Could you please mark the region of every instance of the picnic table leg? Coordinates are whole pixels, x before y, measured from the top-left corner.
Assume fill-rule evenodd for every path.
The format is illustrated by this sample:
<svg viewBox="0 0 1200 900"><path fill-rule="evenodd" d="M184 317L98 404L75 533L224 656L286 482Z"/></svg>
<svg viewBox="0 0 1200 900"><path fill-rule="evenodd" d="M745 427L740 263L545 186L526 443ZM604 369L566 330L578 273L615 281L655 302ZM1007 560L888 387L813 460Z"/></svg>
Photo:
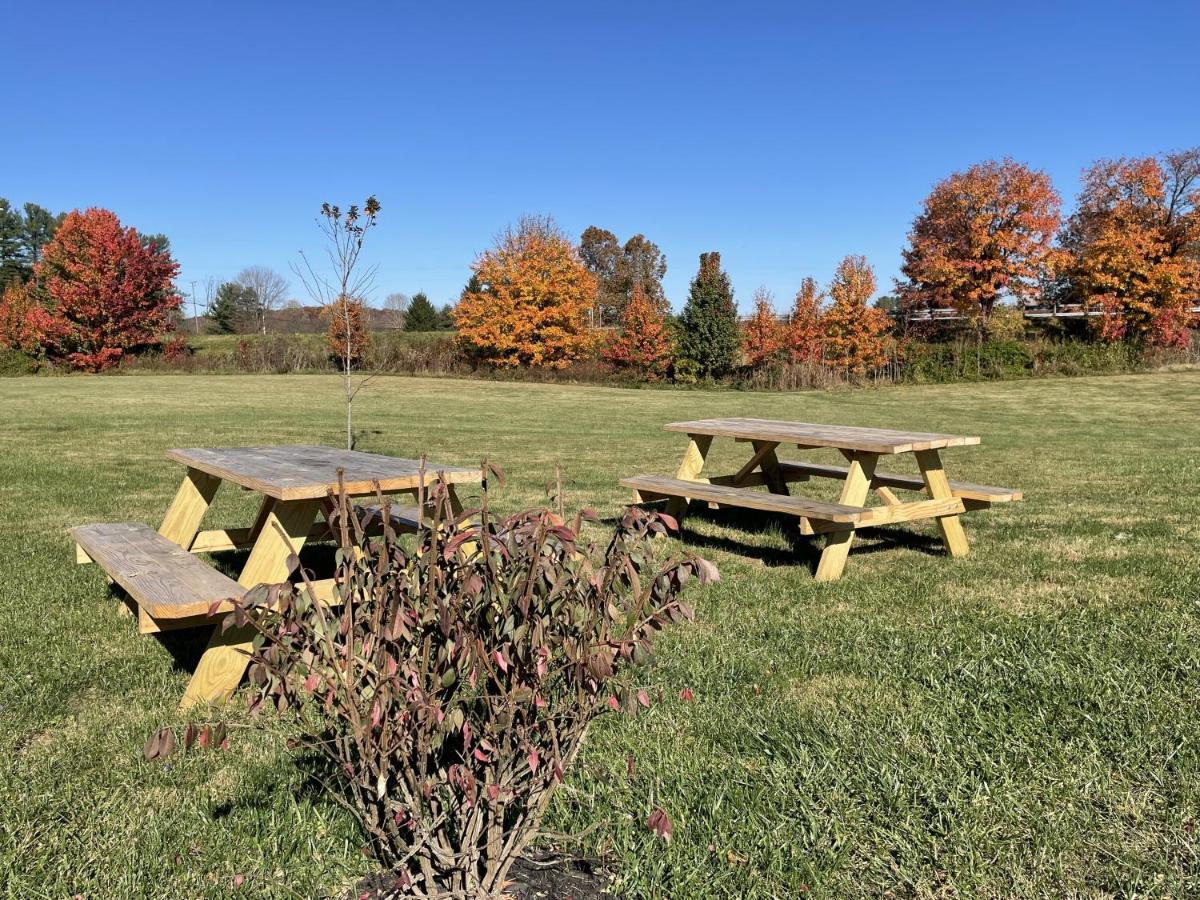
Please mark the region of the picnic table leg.
<svg viewBox="0 0 1200 900"><path fill-rule="evenodd" d="M191 548L202 521L221 482L219 478L189 467L186 474L157 532L187 550Z"/></svg>
<svg viewBox="0 0 1200 900"><path fill-rule="evenodd" d="M849 466L838 503L854 506L862 506L867 497L879 455L862 452L848 454ZM837 580L842 574L854 536L854 528L829 532L814 579L820 582Z"/></svg>
<svg viewBox="0 0 1200 900"><path fill-rule="evenodd" d="M321 504L320 500L278 501L268 514L238 581L244 587L282 582L288 577L287 558L292 551L299 552L309 533ZM223 702L231 697L246 670L254 631L250 626L239 628L234 627L224 631L218 625L214 632L181 701L181 710L201 702ZM280 534L276 524L282 529L286 536Z"/></svg>
<svg viewBox="0 0 1200 900"><path fill-rule="evenodd" d="M953 495L937 449L916 451L917 461L930 497L934 499L951 499ZM952 557L965 557L969 551L969 546L960 519L958 515L937 517L937 521L944 545Z"/></svg>
<svg viewBox="0 0 1200 900"><path fill-rule="evenodd" d="M712 435L690 434L689 439L689 444L676 474L676 479L693 481L698 479L703 468L712 440ZM667 514L673 516L681 525L688 506L687 497L670 497L666 509Z"/></svg>
<svg viewBox="0 0 1200 900"><path fill-rule="evenodd" d="M761 456L759 464L768 488L771 493L785 495L789 495L789 490L781 472L776 450L778 443L758 441L753 441L752 444L756 452L755 457Z"/></svg>

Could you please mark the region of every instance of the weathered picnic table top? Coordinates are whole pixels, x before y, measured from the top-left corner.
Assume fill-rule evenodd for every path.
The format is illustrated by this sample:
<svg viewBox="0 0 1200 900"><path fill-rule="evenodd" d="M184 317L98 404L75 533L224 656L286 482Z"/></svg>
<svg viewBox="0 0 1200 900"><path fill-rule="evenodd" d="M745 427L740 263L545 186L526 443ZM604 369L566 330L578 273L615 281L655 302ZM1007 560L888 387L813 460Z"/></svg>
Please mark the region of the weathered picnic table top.
<svg viewBox="0 0 1200 900"><path fill-rule="evenodd" d="M344 470L344 483L347 493L353 495L370 495L378 488L382 492L410 490L420 486L421 461L314 445L277 445L263 447L171 449L166 452L168 457L189 467L283 501L322 498L338 488L338 468ZM427 460L425 467L427 484L442 473L449 483L479 483L483 478L478 468L446 466Z"/></svg>
<svg viewBox="0 0 1200 900"><path fill-rule="evenodd" d="M958 446L980 444L980 437L901 431L886 429L807 423L739 417L711 419L670 423L664 426L666 430L691 434L732 437L746 440L790 444L813 447L826 447L880 454L896 454Z"/></svg>

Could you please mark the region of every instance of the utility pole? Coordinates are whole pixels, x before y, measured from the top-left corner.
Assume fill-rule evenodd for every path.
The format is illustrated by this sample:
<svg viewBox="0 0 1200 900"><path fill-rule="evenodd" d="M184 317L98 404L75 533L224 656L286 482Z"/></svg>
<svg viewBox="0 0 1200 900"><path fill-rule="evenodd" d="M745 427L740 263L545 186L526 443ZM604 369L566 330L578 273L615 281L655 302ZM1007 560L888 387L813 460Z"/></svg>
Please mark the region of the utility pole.
<svg viewBox="0 0 1200 900"><path fill-rule="evenodd" d="M195 290L196 280L191 280L191 294L193 309L194 332L198 335L199 333L199 322L196 299Z"/></svg>

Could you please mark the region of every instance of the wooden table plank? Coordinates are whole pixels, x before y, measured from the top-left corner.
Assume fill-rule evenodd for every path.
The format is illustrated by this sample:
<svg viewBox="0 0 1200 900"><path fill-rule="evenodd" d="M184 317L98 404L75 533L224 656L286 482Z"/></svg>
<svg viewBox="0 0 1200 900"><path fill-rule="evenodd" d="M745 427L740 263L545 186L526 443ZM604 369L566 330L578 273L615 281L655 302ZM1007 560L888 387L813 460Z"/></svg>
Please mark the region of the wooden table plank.
<svg viewBox="0 0 1200 900"><path fill-rule="evenodd" d="M352 495L374 494L376 481L383 492L410 490L420 486L420 461L314 445L280 445L259 447L173 449L166 452L168 457L189 467L284 501L322 498L337 488L337 469L344 469L346 491ZM444 474L449 483L479 483L482 477L477 468L447 466L433 462L426 462L426 483L432 482L439 473Z"/></svg>
<svg viewBox="0 0 1200 900"><path fill-rule="evenodd" d="M746 440L815 447L826 447L881 454L895 454L957 446L980 444L980 437L903 431L873 428L806 423L750 418L720 418L666 424L665 430L696 435L723 436Z"/></svg>

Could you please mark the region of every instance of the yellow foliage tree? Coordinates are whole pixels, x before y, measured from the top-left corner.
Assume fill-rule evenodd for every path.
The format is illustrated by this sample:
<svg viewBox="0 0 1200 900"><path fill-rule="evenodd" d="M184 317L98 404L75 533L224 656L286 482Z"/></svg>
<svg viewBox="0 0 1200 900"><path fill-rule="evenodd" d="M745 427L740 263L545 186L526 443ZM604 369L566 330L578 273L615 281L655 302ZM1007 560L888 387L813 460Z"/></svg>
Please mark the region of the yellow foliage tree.
<svg viewBox="0 0 1200 900"><path fill-rule="evenodd" d="M500 235L494 247L483 254L474 266L477 288L465 290L453 314L458 341L466 352L496 367L538 367L561 368L589 353L595 341L587 326L587 314L596 298L597 280L584 266L576 248L549 217L525 217Z"/></svg>
<svg viewBox="0 0 1200 900"><path fill-rule="evenodd" d="M826 336L826 360L830 365L859 376L886 363L886 334L889 323L885 312L867 305L876 288L873 270L862 255L849 255L840 262L829 289L833 304L821 317Z"/></svg>

